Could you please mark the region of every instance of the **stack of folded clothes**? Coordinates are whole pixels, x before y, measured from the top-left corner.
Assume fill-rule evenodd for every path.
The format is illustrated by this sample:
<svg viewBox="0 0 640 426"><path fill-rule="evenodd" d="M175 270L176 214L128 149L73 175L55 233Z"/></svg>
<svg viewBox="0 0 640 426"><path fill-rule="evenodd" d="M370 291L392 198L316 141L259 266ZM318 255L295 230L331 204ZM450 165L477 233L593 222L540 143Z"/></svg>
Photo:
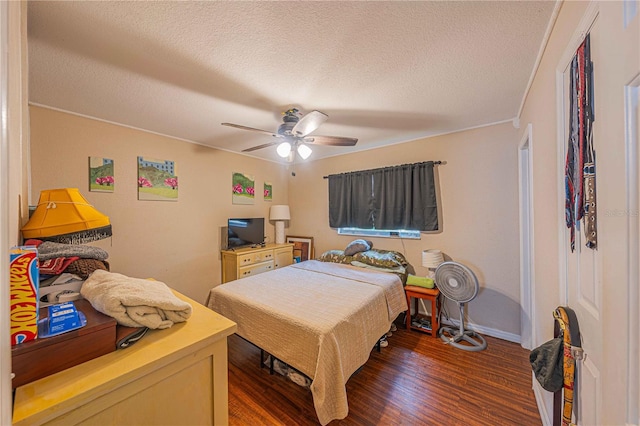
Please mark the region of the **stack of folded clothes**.
<svg viewBox="0 0 640 426"><path fill-rule="evenodd" d="M109 271L108 254L105 250L92 246L60 243L31 239L26 241L25 245L37 246L38 252L39 265L40 273L39 292L40 306L43 307L51 304L81 299L80 290L85 280L97 269Z"/></svg>

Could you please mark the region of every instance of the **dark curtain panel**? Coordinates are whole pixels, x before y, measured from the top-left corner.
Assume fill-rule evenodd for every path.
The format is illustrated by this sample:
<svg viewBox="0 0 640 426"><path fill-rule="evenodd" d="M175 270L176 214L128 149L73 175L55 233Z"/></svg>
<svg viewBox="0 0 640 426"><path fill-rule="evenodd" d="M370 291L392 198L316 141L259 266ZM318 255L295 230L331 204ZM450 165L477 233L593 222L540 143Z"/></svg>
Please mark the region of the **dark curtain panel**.
<svg viewBox="0 0 640 426"><path fill-rule="evenodd" d="M371 172L357 172L334 175L329 175L329 225L333 228L344 227L373 228L372 209L372 185Z"/></svg>
<svg viewBox="0 0 640 426"><path fill-rule="evenodd" d="M436 196L433 168L433 161L421 163L410 164L374 170L374 188L373 213L375 220L374 225L376 229L411 229L423 231L433 231L438 229L438 222Z"/></svg>

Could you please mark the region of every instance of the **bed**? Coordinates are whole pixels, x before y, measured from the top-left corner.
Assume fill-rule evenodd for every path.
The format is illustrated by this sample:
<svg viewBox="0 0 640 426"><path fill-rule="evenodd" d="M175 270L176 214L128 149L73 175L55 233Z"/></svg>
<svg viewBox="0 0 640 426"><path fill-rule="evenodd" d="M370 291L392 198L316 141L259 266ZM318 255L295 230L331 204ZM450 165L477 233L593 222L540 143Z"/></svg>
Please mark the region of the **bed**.
<svg viewBox="0 0 640 426"><path fill-rule="evenodd" d="M346 383L350 376L368 360L372 349L400 313L407 310L401 275L340 263L323 256L325 261L311 260L220 285L210 291L207 307L238 323L237 334L312 379L311 390L318 419L324 425L335 419L342 419L348 415Z"/></svg>

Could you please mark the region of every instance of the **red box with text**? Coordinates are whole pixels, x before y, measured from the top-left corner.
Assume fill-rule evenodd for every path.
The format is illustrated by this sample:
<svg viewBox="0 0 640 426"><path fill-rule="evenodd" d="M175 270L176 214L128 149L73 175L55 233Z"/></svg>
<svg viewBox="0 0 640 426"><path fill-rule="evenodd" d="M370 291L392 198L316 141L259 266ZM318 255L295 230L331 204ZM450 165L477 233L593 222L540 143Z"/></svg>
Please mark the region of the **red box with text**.
<svg viewBox="0 0 640 426"><path fill-rule="evenodd" d="M10 248L10 321L11 341L12 345L23 343L37 338L37 325L39 313L38 306L38 294L39 276L38 257L37 248L33 246L22 246Z"/></svg>

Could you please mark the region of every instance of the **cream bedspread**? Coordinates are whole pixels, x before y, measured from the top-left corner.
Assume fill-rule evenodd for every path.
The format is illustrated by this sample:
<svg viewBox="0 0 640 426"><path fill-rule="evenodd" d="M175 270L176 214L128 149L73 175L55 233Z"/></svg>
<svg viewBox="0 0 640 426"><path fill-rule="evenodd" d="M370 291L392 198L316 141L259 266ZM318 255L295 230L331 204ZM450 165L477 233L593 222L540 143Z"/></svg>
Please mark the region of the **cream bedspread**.
<svg viewBox="0 0 640 426"><path fill-rule="evenodd" d="M350 376L367 361L372 349L382 335L388 331L394 319L407 308L402 283L396 275L357 268L352 266L310 260L266 273L248 277L218 286L211 290L207 306L238 324L237 334L312 378L311 390L318 419L324 425L335 419L347 417L348 408L345 384Z"/></svg>

